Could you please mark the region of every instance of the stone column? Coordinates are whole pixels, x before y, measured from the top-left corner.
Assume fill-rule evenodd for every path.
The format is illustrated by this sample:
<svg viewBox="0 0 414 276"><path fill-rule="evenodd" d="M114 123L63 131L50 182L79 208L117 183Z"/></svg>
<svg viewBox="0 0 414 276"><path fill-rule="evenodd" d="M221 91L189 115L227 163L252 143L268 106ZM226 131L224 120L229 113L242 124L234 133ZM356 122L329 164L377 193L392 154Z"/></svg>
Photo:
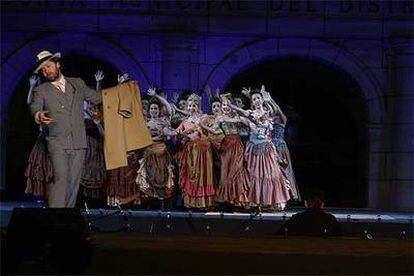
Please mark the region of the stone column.
<svg viewBox="0 0 414 276"><path fill-rule="evenodd" d="M161 60L161 87L168 97L171 97L173 93L177 93L191 88L191 62L192 52L196 50L191 40L181 37L176 36L172 37L163 37L160 39L159 48Z"/></svg>
<svg viewBox="0 0 414 276"><path fill-rule="evenodd" d="M6 186L5 180L6 168L6 152L5 154L6 148L6 137L5 132L6 134L5 125L5 120L4 118L0 118L1 119L0 134L1 139L0 142L0 191L2 194L5 190Z"/></svg>
<svg viewBox="0 0 414 276"><path fill-rule="evenodd" d="M413 38L390 38L390 48L387 53L389 72L389 89L386 94L387 120L387 135L386 140L389 139L390 143L389 151L387 153L387 164L386 178L389 186L386 192L382 192L384 199L388 198L388 209L397 210L413 210L414 206L414 114L413 67L414 57Z"/></svg>
<svg viewBox="0 0 414 276"><path fill-rule="evenodd" d="M387 153L389 150L389 141L387 141L385 133L386 129L386 125L382 122L378 122L376 123L371 123L367 125L367 130L369 138L369 150L367 163L369 164L368 175L369 182L368 199L368 207L374 209L381 209L389 207L389 199L385 196L388 192L387 190L389 187L386 177L387 167Z"/></svg>

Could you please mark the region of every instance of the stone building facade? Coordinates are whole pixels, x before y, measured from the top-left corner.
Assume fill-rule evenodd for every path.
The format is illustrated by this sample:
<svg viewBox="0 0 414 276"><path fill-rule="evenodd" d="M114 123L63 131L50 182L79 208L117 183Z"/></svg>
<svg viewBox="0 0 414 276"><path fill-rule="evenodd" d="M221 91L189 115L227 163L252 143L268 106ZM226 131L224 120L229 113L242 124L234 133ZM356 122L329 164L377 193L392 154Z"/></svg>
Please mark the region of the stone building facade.
<svg viewBox="0 0 414 276"><path fill-rule="evenodd" d="M367 135L368 146L367 161L367 207L398 210L412 210L414 201L414 152L413 27L413 1L352 1L348 0L328 1L302 1L286 0L252 1L176 1L170 0L148 1L39 1L2 1L1 48L1 91L2 159L2 188L6 187L5 178L5 150L7 137L4 127L9 119L7 113L9 102L18 84L34 67L36 53L44 49L61 52L65 55L85 55L106 61L122 72L129 72L132 77L138 80L144 91L149 84L159 86L170 95L185 88L200 92L206 84L215 87L226 87L234 77L252 66L271 60L294 56L338 67L355 81L368 112L368 118L364 125Z"/></svg>

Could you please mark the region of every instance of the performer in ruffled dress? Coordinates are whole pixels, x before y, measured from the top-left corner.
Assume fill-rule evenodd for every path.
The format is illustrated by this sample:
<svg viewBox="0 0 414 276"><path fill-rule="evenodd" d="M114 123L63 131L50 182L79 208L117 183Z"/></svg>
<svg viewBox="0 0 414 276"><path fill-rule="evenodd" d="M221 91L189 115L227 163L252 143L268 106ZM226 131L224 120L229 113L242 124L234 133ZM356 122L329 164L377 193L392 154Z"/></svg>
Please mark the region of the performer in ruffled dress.
<svg viewBox="0 0 414 276"><path fill-rule="evenodd" d="M154 198L161 200L163 205L165 199L171 198L174 194L174 167L172 158L169 153L165 142L170 136L175 134L175 130L171 129L170 122L172 111L169 103L162 97L156 94L155 88L148 88L148 95L152 97L149 103L149 118L147 122L147 125L151 132L152 138L154 142L151 146L147 147L144 151L143 157L140 161L140 166L136 180L143 197ZM161 117L160 114L162 106L166 107L168 117Z"/></svg>
<svg viewBox="0 0 414 276"><path fill-rule="evenodd" d="M84 113L86 133L87 145L84 164L80 185L80 189L79 193L87 202L88 199L99 200L104 200L106 196L106 172L103 145L104 144L103 137L104 133L100 118L101 114L98 112L98 108L91 105L85 101L84 104ZM104 75L102 71L98 71L95 73L96 87L97 91L100 91L100 88Z"/></svg>
<svg viewBox="0 0 414 276"><path fill-rule="evenodd" d="M224 134L217 121L221 114L221 104L220 93L218 89L216 89L214 97L212 94L209 86L206 86L205 91L208 97L211 110L211 114L203 116L200 121L200 125L205 131L205 135L207 136L207 140L211 143L213 155L213 172L216 184L218 185L220 178L221 165L220 164L220 151L222 139L224 138Z"/></svg>
<svg viewBox="0 0 414 276"><path fill-rule="evenodd" d="M195 94L191 94L187 101L187 110L190 116L182 121L177 130L178 136L182 144L178 154L179 164L179 181L183 196L185 207L192 208L209 208L215 205L214 197L215 195L215 186L213 174L213 160L211 147L209 141L203 137L203 130L200 126L200 119L202 118L201 109L201 97Z"/></svg>
<svg viewBox="0 0 414 276"><path fill-rule="evenodd" d="M225 136L221 143L220 151L221 169L219 186L216 193L216 201L222 203L227 203L236 206L247 206L249 203L248 199L249 183L249 176L246 167L245 168L246 163L244 159L244 149L242 141L239 134L239 126L242 121L238 115L232 111L229 106L231 95L229 94L225 94L220 98L222 99L221 104L222 114L218 117L217 121Z"/></svg>
<svg viewBox="0 0 414 276"><path fill-rule="evenodd" d="M53 169L50 158L47 151L47 145L46 138L48 135L48 130L47 126L39 126L39 133L28 159L28 164L25 170L25 175L27 179L25 193L38 197L46 198L47 185L50 185L53 181ZM33 75L29 80L30 86L27 99L27 104L30 105L33 95L33 90L40 81L37 76Z"/></svg>
<svg viewBox="0 0 414 276"><path fill-rule="evenodd" d="M293 169L289 150L286 142L284 139L287 120L286 116L278 104L274 100L270 95L270 93L266 91L263 85L261 90L264 97L265 105L269 108L271 117L273 122L272 141L275 146L278 153L280 157L280 164L283 172L286 178L287 184L289 188L292 198L296 200L301 200L301 198L297 183L295 177Z"/></svg>
<svg viewBox="0 0 414 276"><path fill-rule="evenodd" d="M242 110L233 105L230 106L239 112L248 119L250 130L249 140L246 144L245 153L245 157L249 174L250 182L249 200L251 204L263 207L274 207L283 208L290 197L285 178L279 165L279 156L270 139L270 135L272 130L272 123L270 119L266 114L263 104L263 97L259 90L254 90L252 93L249 89L252 105L252 110Z"/></svg>

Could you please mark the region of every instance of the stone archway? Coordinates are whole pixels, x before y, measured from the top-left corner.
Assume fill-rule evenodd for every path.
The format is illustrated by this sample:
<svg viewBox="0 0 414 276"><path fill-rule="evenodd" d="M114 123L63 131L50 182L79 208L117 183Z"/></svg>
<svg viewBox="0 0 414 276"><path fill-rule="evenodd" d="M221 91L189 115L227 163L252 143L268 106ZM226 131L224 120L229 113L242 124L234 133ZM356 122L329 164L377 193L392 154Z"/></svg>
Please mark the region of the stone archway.
<svg viewBox="0 0 414 276"><path fill-rule="evenodd" d="M374 208L379 207L379 203L375 200L375 191L379 188L376 177L381 168L379 163L373 153L381 142L384 135L384 130L381 126L385 121L386 114L385 107L382 96L382 89L380 83L361 58L349 51L344 47L338 44L317 39L305 38L301 39L287 38L256 40L241 45L222 58L208 75L201 87L203 87L207 84L213 87L226 87L234 77L247 69L270 60L281 59L292 56L327 64L339 68L351 77L359 87L362 95L361 95L368 111L368 121L365 126L368 142L368 151L367 162L368 170L367 174L368 178L368 206Z"/></svg>
<svg viewBox="0 0 414 276"><path fill-rule="evenodd" d="M369 108L369 113L370 123L379 123L384 121L384 104L381 98L380 85L376 78L369 70L362 60L342 47L325 41L309 38L303 39L282 38L276 39L257 40L241 45L222 58L213 69L199 88L201 90L207 84L213 87L226 87L232 78L253 65L258 64L271 59L291 56L295 56L303 58L331 64L341 68L357 82L361 89L365 101Z"/></svg>
<svg viewBox="0 0 414 276"><path fill-rule="evenodd" d="M138 60L131 54L120 46L96 35L88 34L59 33L59 34L46 35L34 38L15 51L2 62L1 66L2 72L2 76L8 76L2 79L1 88L1 111L1 126L7 118L7 108L10 97L19 81L24 76L34 68L36 55L39 51L48 50L52 52L60 52L64 55L84 55L93 57L108 62L121 71L125 72L129 72L131 77L135 79L140 83L145 84L149 83L149 78Z"/></svg>

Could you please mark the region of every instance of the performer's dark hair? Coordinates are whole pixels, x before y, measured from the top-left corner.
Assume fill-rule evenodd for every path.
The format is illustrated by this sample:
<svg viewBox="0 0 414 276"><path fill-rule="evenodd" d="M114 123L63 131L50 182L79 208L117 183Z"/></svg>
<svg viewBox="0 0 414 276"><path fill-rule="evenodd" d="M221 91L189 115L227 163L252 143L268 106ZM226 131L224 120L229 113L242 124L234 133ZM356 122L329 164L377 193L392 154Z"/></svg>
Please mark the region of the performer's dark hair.
<svg viewBox="0 0 414 276"><path fill-rule="evenodd" d="M306 190L305 189L304 198L308 204L308 206L313 207L320 207L324 201L325 196L324 195L323 191L319 190L321 189L314 188L310 188Z"/></svg>
<svg viewBox="0 0 414 276"><path fill-rule="evenodd" d="M242 100L244 107L249 106L250 106L250 99L249 99L244 95L240 93L232 93L232 101L234 104L234 99L236 98L240 98Z"/></svg>
<svg viewBox="0 0 414 276"><path fill-rule="evenodd" d="M161 102L156 98L154 97L150 97L149 100L149 106L151 106L153 104L159 105L158 106L160 109L162 106Z"/></svg>
<svg viewBox="0 0 414 276"><path fill-rule="evenodd" d="M220 102L221 104L221 99L218 97L214 96L210 98L209 101L210 105L211 105L215 102Z"/></svg>
<svg viewBox="0 0 414 276"><path fill-rule="evenodd" d="M191 94L192 94L194 93L190 90L183 90L180 94L177 100L177 104L176 102L177 105L181 100L185 100L186 101Z"/></svg>
<svg viewBox="0 0 414 276"><path fill-rule="evenodd" d="M255 94L260 94L262 97L261 90L257 88L253 88L250 93L250 97L251 97Z"/></svg>
<svg viewBox="0 0 414 276"><path fill-rule="evenodd" d="M151 98L150 96L146 94L142 94L141 97L141 101L145 100L149 102Z"/></svg>

